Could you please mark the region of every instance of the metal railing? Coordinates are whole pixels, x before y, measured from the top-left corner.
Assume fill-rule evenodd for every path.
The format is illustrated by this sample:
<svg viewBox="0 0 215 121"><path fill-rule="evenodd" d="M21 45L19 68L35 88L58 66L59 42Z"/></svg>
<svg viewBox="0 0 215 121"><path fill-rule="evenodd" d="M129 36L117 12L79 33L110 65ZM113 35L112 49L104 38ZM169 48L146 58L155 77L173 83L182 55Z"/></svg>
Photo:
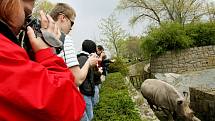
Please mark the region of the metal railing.
<svg viewBox="0 0 215 121"><path fill-rule="evenodd" d="M138 90L141 88L141 85L145 79L144 76L145 75L136 75L128 77L130 78L130 81L134 87Z"/></svg>
<svg viewBox="0 0 215 121"><path fill-rule="evenodd" d="M135 75L129 76L130 81L134 87L138 90L140 90L141 86L141 85L144 81L145 80L149 78L155 78L150 74L152 73L148 73L146 72L142 75Z"/></svg>

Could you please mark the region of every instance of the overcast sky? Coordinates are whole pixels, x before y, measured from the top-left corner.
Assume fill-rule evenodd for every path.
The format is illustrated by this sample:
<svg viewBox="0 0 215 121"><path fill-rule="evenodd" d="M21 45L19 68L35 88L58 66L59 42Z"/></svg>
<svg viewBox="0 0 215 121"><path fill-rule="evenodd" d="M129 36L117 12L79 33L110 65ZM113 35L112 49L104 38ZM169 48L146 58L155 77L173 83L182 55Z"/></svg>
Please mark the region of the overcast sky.
<svg viewBox="0 0 215 121"><path fill-rule="evenodd" d="M117 5L119 0L48 0L55 3L58 2L62 2L70 4L76 11L77 15L73 29L70 34L71 34L72 37L75 45L76 50L80 50L81 48L82 41L86 39L99 40L100 36L99 33L98 25L100 22L102 18L106 18L110 16L114 11ZM129 16L125 13L121 13L117 12L118 21L121 23L123 29L130 33L132 35L138 35L142 33L143 31L141 26L135 27L130 27L128 22L129 18Z"/></svg>

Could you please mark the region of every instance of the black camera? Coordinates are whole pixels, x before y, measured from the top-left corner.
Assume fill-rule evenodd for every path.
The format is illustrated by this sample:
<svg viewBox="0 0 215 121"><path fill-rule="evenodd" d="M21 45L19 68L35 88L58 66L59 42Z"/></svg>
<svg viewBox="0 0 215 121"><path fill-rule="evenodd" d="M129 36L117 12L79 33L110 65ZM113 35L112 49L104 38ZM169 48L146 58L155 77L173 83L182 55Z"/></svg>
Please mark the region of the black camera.
<svg viewBox="0 0 215 121"><path fill-rule="evenodd" d="M25 22L25 24L22 30L19 35L19 40L21 41L21 45L27 52L29 56L33 61L34 59L34 53L32 49L31 45L29 41L29 39L27 35L27 27L29 26L33 29L36 36L37 37L41 37L43 41L49 45L50 46L55 48L56 52L56 55L57 53L58 55L63 48L63 44L65 39L65 35L62 31L61 34L59 41L58 39L56 39L53 35L52 37L52 33L47 33L49 32L43 31L41 29L41 24L40 20L30 15L31 16L26 17Z"/></svg>
<svg viewBox="0 0 215 121"><path fill-rule="evenodd" d="M32 16L28 16L25 20L26 23L25 24L26 28L25 26L26 30L28 25L29 26L33 29L36 36L37 37L42 37L42 33L40 29L41 29L41 26L40 22L41 24L40 20Z"/></svg>

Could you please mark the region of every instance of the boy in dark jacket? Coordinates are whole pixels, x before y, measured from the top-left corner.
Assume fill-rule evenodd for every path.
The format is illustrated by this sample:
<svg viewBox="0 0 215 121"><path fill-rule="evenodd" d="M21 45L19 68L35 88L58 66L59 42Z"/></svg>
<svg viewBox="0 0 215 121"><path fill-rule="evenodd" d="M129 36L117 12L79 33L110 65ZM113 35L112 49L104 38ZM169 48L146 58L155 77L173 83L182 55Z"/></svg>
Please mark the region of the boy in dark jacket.
<svg viewBox="0 0 215 121"><path fill-rule="evenodd" d="M92 67L90 67L88 71L88 73L86 78L83 83L79 86L80 92L83 94L85 102L86 102L86 108L85 113L81 121L91 121L93 118L93 97L95 92L94 75ZM88 62L87 60L91 53L95 53L96 51L96 43L91 40L85 40L82 44L82 51L78 56L77 55L80 66L81 69L85 63Z"/></svg>

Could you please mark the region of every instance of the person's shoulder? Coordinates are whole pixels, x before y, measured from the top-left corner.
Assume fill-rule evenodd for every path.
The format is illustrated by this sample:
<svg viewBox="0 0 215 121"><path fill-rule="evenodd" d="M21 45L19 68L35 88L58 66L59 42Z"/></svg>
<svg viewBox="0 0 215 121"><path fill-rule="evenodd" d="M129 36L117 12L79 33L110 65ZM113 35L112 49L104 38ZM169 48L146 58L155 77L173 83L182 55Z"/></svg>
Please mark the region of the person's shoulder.
<svg viewBox="0 0 215 121"><path fill-rule="evenodd" d="M84 58L88 58L89 55L90 54L84 51L81 51L78 55L77 53L77 57L80 58L80 57Z"/></svg>
<svg viewBox="0 0 215 121"><path fill-rule="evenodd" d="M65 38L67 39L71 39L73 38L69 35L66 35Z"/></svg>
<svg viewBox="0 0 215 121"><path fill-rule="evenodd" d="M75 52L76 53L74 46L73 39L72 41L71 37L68 36L70 35L67 35L64 42L64 49L67 51L71 51L71 50Z"/></svg>

